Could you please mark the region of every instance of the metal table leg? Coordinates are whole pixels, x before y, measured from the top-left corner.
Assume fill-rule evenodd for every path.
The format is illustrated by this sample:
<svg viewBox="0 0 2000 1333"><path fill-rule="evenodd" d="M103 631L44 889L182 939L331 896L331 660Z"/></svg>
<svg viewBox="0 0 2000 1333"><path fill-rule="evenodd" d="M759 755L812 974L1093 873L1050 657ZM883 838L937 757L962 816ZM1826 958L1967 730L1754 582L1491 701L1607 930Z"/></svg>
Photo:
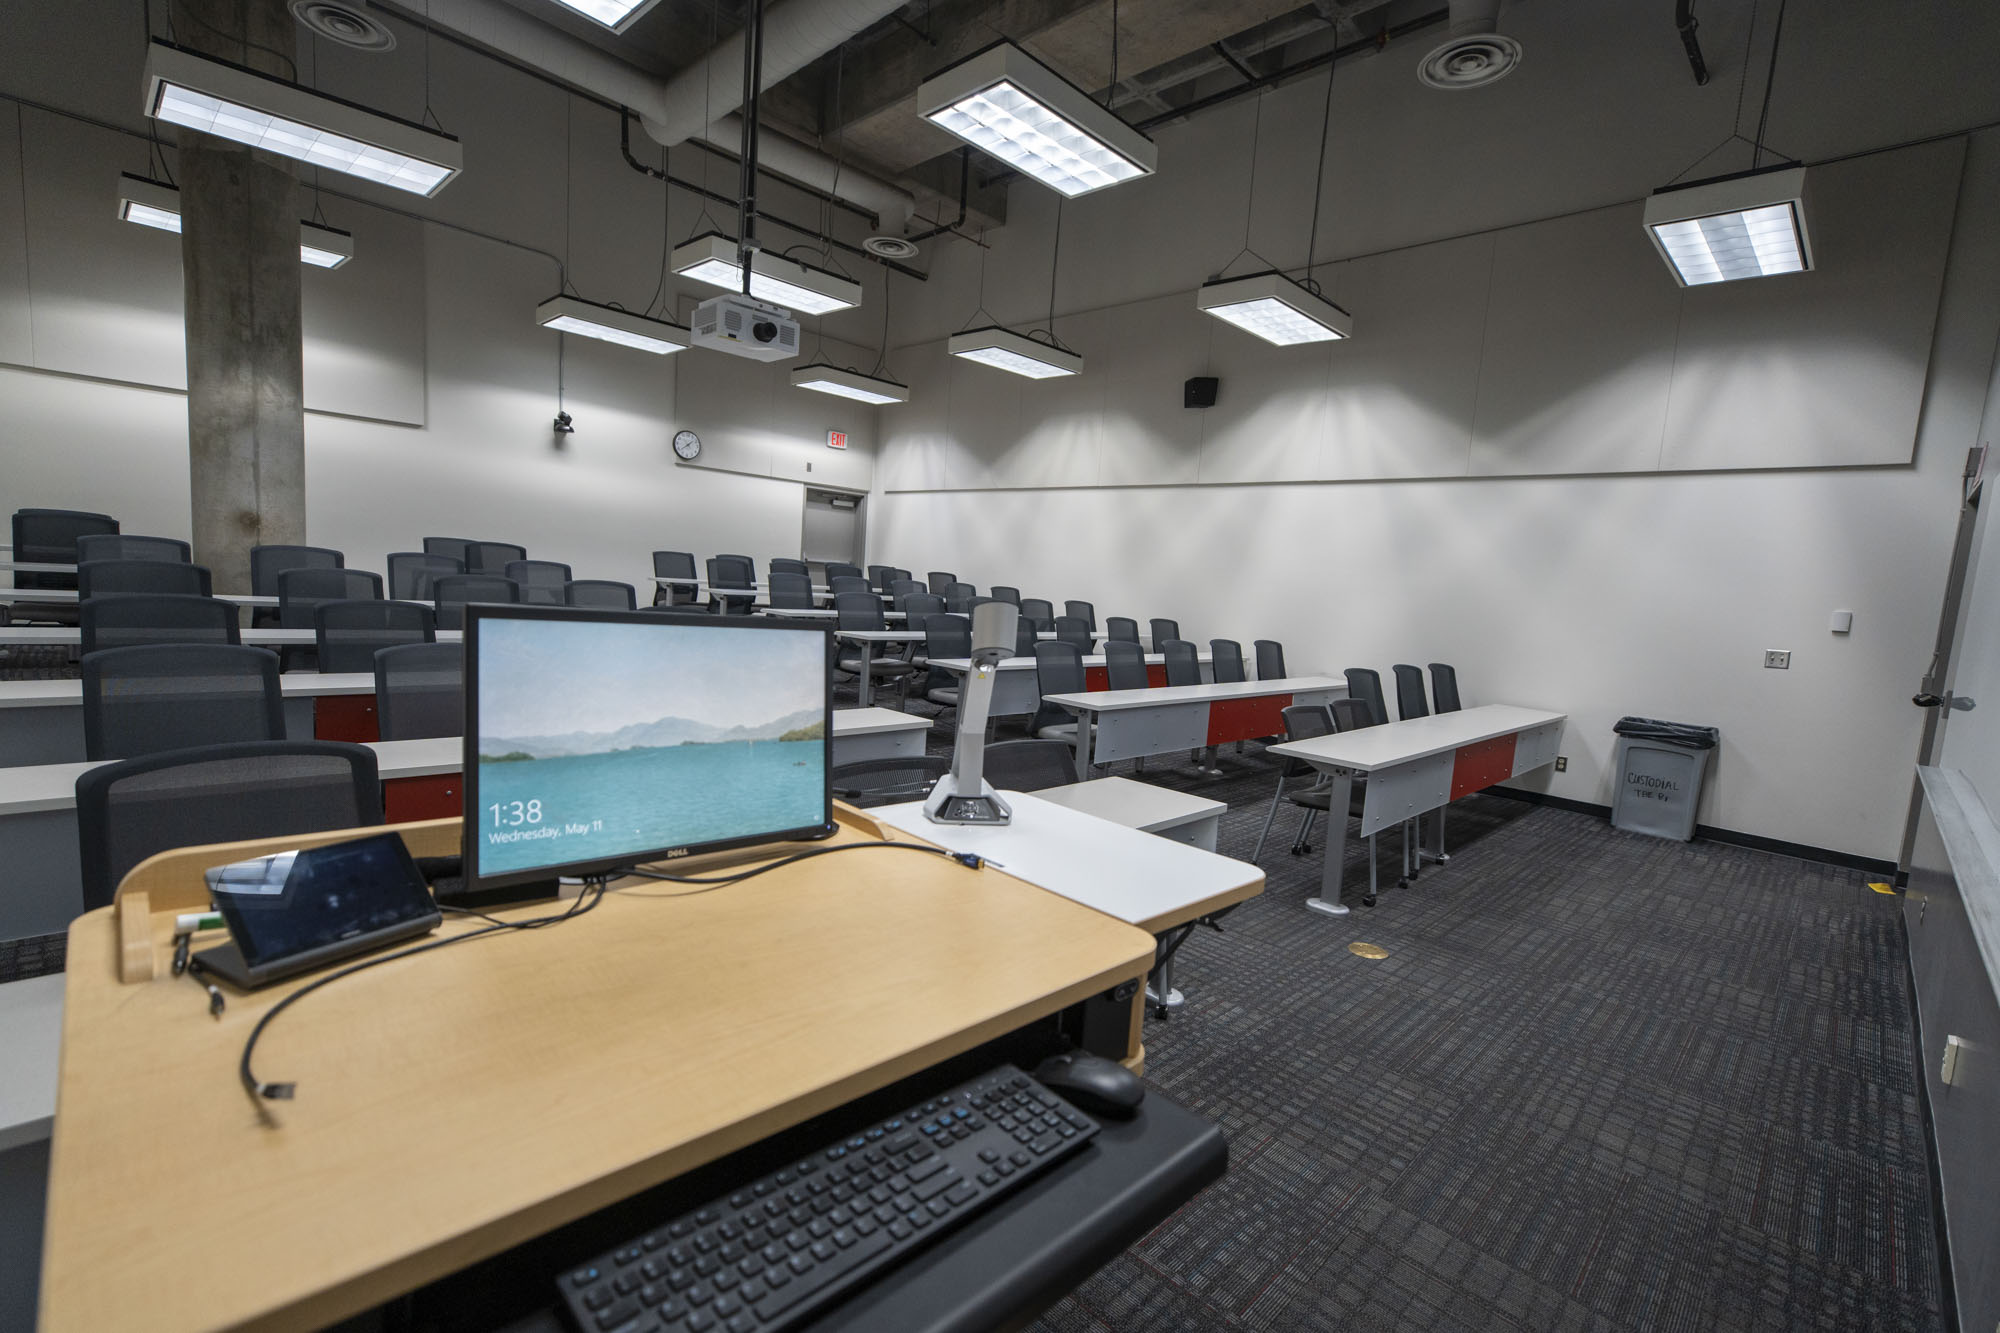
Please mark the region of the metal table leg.
<svg viewBox="0 0 2000 1333"><path fill-rule="evenodd" d="M1350 909L1340 903L1341 884L1347 838L1347 824L1352 782L1351 774L1336 772L1331 777L1329 792L1328 823L1325 838L1325 856L1321 888L1318 896L1308 899L1306 905L1309 909L1334 916L1348 915ZM1371 860L1371 894L1373 888Z"/></svg>
<svg viewBox="0 0 2000 1333"><path fill-rule="evenodd" d="M864 708L872 706L873 690L873 682L872 669L875 645L872 640L863 640L860 644L862 667L858 689L858 706Z"/></svg>

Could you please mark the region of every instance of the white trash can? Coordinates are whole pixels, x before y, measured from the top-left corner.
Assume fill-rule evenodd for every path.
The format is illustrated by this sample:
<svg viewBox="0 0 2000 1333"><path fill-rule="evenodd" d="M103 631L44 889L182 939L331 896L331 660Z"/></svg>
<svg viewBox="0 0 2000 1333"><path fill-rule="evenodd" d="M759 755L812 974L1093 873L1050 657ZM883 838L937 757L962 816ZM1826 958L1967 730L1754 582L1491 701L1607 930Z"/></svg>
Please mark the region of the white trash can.
<svg viewBox="0 0 2000 1333"><path fill-rule="evenodd" d="M1720 739L1716 728L1626 716L1613 726L1619 737L1615 759L1619 784L1612 808L1611 823L1618 829L1682 841L1693 838L1699 798L1709 760Z"/></svg>

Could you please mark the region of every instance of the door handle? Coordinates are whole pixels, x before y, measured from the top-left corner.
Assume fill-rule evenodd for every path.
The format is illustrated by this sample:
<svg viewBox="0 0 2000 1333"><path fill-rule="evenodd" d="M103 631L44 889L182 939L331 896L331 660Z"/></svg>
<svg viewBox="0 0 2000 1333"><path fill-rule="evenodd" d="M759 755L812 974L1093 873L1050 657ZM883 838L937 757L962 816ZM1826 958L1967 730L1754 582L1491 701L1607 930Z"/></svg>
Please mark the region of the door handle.
<svg viewBox="0 0 2000 1333"><path fill-rule="evenodd" d="M1924 692L1913 696L1911 703L1921 708L1935 708L1941 706L1945 702L1943 697L1932 693Z"/></svg>

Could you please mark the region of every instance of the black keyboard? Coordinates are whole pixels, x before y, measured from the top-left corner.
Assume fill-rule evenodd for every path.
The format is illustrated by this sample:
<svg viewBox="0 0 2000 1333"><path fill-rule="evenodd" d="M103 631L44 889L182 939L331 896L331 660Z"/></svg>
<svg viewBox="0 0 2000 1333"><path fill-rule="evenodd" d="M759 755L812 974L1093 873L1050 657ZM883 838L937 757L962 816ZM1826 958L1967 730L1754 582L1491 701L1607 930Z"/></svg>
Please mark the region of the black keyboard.
<svg viewBox="0 0 2000 1333"><path fill-rule="evenodd" d="M587 1333L770 1333L800 1326L837 1299L996 1203L1090 1140L1099 1126L1011 1065L1003 1065L663 1224L561 1277L559 1285L574 1322Z"/></svg>

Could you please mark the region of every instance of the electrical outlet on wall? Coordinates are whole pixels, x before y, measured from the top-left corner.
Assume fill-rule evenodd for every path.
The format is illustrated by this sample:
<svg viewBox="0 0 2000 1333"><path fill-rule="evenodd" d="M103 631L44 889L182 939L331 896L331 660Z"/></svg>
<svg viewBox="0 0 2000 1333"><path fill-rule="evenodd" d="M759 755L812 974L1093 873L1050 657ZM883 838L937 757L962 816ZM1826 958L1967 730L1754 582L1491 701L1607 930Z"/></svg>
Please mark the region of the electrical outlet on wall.
<svg viewBox="0 0 2000 1333"><path fill-rule="evenodd" d="M1765 650L1763 666L1768 669L1788 669L1791 655L1790 650Z"/></svg>
<svg viewBox="0 0 2000 1333"><path fill-rule="evenodd" d="M1554 765L1555 771L1560 772L1565 772L1567 768L1567 756L1563 756L1559 755L1556 759Z"/></svg>

